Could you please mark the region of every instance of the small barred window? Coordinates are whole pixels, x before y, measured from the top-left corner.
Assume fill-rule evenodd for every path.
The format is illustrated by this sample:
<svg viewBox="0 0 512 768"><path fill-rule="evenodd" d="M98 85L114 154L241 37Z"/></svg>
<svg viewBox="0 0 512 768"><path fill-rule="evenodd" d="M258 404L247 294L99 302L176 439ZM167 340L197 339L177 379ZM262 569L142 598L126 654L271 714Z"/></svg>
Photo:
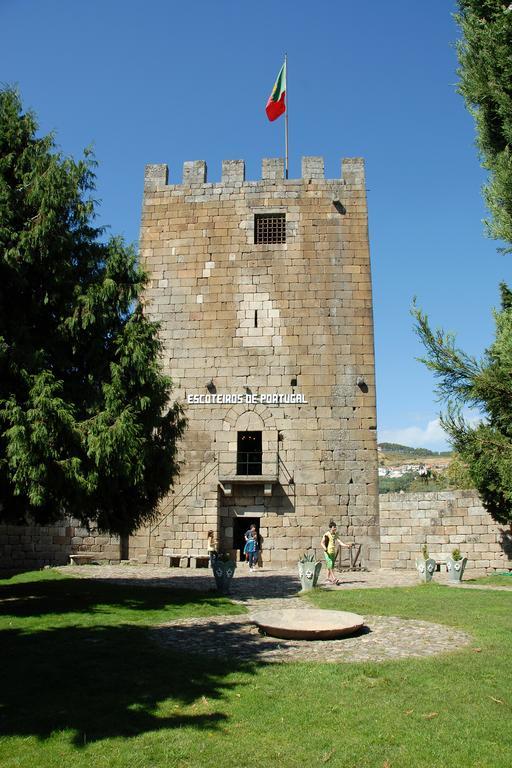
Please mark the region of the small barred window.
<svg viewBox="0 0 512 768"><path fill-rule="evenodd" d="M279 244L286 243L286 217L284 213L276 213L272 214L255 214L255 244Z"/></svg>

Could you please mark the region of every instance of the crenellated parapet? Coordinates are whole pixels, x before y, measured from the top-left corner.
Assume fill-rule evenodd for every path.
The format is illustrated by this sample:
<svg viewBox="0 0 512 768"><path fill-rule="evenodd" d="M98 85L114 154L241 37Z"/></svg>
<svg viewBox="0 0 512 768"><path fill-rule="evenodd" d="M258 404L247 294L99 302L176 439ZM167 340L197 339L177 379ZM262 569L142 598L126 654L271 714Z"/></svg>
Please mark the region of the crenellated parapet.
<svg viewBox="0 0 512 768"><path fill-rule="evenodd" d="M221 182L213 184L208 184L207 171L207 164L204 160L188 161L183 163L182 185L169 184L169 173L167 164L148 164L145 168L145 190L154 190L169 186L196 187L202 185L206 185L217 188L222 187L230 188L234 186L266 184L270 182L277 182L287 185L297 185L297 183L333 182L361 190L365 188L364 158L342 158L340 178L325 180L324 158L320 156L304 156L302 160L302 174L301 179L285 179L285 167L284 158L262 158L262 165L261 180L247 181L245 175L245 162L241 160L223 160Z"/></svg>

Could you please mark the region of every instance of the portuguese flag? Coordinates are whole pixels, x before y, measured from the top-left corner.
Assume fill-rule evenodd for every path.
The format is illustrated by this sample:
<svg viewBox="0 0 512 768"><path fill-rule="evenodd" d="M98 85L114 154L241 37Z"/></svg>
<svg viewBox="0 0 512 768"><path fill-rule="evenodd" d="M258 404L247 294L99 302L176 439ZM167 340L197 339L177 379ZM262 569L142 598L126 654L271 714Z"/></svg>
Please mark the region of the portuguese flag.
<svg viewBox="0 0 512 768"><path fill-rule="evenodd" d="M274 85L273 89L266 106L266 113L269 120L274 121L286 111L285 97L286 93L286 61L282 66Z"/></svg>

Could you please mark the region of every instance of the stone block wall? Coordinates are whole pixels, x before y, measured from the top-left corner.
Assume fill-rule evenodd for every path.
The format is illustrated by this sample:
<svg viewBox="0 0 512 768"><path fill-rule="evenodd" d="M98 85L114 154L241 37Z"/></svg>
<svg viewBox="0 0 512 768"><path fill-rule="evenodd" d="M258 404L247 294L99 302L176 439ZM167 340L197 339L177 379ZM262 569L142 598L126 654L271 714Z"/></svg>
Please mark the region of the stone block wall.
<svg viewBox="0 0 512 768"><path fill-rule="evenodd" d="M421 556L422 546L426 541L430 554L450 554L455 547L470 559L467 567L488 570L512 568L512 536L511 531L495 523L482 506L480 498L475 491L449 491L428 493L380 494L381 550L382 568L415 568L415 559Z"/></svg>
<svg viewBox="0 0 512 768"><path fill-rule="evenodd" d="M146 169L140 244L142 262L151 279L146 292L146 313L161 324L165 368L175 382L174 396L187 407L188 429L182 445L182 472L173 493L163 502L161 522L130 537L129 556L143 562L167 564L172 556L204 556L208 529L214 529L223 549L231 550L239 519L257 520L265 540L265 564L273 568L292 563L309 547L317 548L330 517L337 521L341 535L362 543L366 562L379 564L376 429L372 303L364 164L361 158L343 159L341 178L325 180L323 157L303 158L301 179L285 179L283 158L263 158L261 180L246 181L243 160L223 161L221 183L208 183L205 161L185 162L181 183L170 183L167 165L149 165ZM261 431L263 443L262 479L242 484L237 477L237 433L244 430ZM270 214L286 215L286 243L255 243L255 217ZM269 394L300 395L304 400L273 402L260 399ZM215 400L217 395L242 396L244 400ZM213 462L217 470L206 474Z"/></svg>
<svg viewBox="0 0 512 768"><path fill-rule="evenodd" d="M77 520L67 518L48 526L28 525L24 526L0 525L0 574L26 570L40 569L46 565L52 566L69 564L69 555L78 552L101 552L101 559L110 562L120 562L120 546L119 539L100 534L96 531L83 528Z"/></svg>

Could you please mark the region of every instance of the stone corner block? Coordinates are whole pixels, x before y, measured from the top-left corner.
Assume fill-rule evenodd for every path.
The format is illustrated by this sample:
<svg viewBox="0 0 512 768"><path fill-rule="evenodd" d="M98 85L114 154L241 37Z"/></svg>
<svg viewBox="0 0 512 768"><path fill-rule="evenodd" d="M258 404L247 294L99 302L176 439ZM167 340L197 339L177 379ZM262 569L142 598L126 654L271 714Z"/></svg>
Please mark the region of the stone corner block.
<svg viewBox="0 0 512 768"><path fill-rule="evenodd" d="M183 165L183 184L187 185L194 184L202 184L207 182L207 166L205 161L201 160L195 161L185 161Z"/></svg>
<svg viewBox="0 0 512 768"><path fill-rule="evenodd" d="M324 164L324 158L320 156L304 156L302 159L302 178L307 181L317 179L325 179Z"/></svg>
<svg viewBox="0 0 512 768"><path fill-rule="evenodd" d="M222 183L245 182L245 162L242 160L222 160Z"/></svg>
<svg viewBox="0 0 512 768"><path fill-rule="evenodd" d="M263 158L262 163L262 180L284 179L284 158Z"/></svg>
<svg viewBox="0 0 512 768"><path fill-rule="evenodd" d="M168 185L168 168L167 164L148 164L145 166L144 185L144 189L153 189Z"/></svg>

